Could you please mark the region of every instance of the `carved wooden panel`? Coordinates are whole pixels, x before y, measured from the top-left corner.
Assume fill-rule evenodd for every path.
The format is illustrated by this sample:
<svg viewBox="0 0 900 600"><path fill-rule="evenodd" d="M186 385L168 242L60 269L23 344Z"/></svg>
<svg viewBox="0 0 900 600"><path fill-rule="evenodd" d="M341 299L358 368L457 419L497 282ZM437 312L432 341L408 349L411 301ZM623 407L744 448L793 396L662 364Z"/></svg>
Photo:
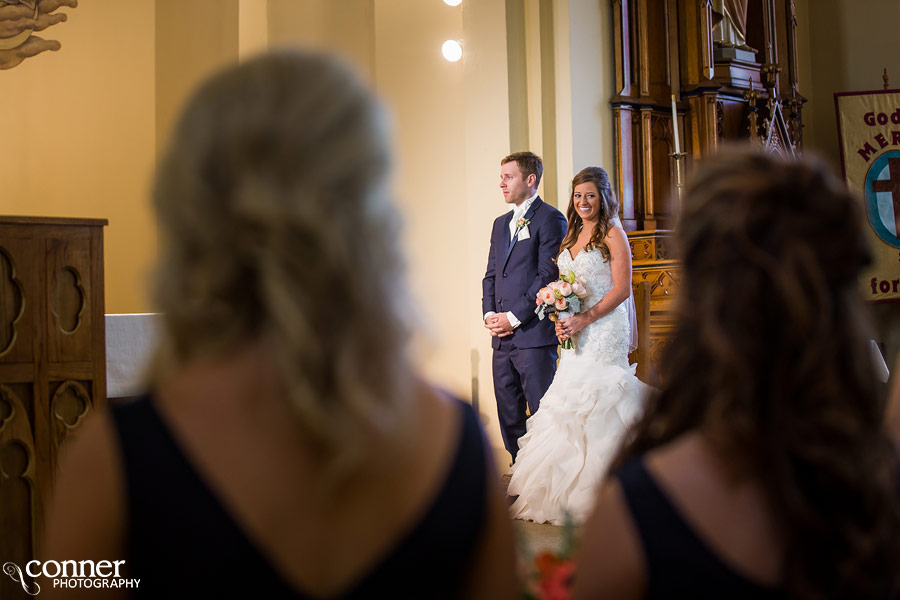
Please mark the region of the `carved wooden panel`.
<svg viewBox="0 0 900 600"><path fill-rule="evenodd" d="M656 198L654 192L656 188L654 180L656 174L652 137L652 108L648 106L640 108L640 121L639 138L641 142L641 159L642 167L640 171L642 178L641 184L643 228L648 229L656 229Z"/></svg>
<svg viewBox="0 0 900 600"><path fill-rule="evenodd" d="M632 253L632 259L635 264L635 268L643 269L648 268L647 262L662 261L673 259L670 239L672 231L658 230L654 231L635 231L627 233Z"/></svg>
<svg viewBox="0 0 900 600"><path fill-rule="evenodd" d="M50 458L52 464L57 464L61 452L61 448L72 431L78 427L93 408L93 400L89 392L90 382L82 381L69 380L65 381L52 383L50 389L51 449Z"/></svg>
<svg viewBox="0 0 900 600"><path fill-rule="evenodd" d="M614 118L615 178L622 209L622 221L629 235L634 264L633 282L648 281L651 285L651 335L656 351L664 347L679 276L665 234L677 221L676 172L672 157L671 94L675 96L683 133L681 148L686 154L683 173L690 177L691 169L725 142L749 137L748 103L745 94L752 87L760 105L759 124L770 118L775 99L782 104L788 125L778 133L798 147L801 143L803 98L799 94L797 75L796 12L793 0L760 0L748 3L746 42L756 50L730 47L725 40L713 40L713 8L710 0L611 0L610 5L614 30L616 94L610 100Z"/></svg>
<svg viewBox="0 0 900 600"><path fill-rule="evenodd" d="M658 329L652 329L651 334L649 354L650 370L647 383L658 387L661 382L659 374L660 372L660 360L671 341L671 329L662 330Z"/></svg>
<svg viewBox="0 0 900 600"><path fill-rule="evenodd" d="M617 186L617 196L620 202L623 225L628 232L643 226L638 224L635 203L635 184L634 157L637 151L635 147L635 137L633 133L633 111L627 107L614 108L614 143L619 150L620 159L616 164L615 182Z"/></svg>
<svg viewBox="0 0 900 600"><path fill-rule="evenodd" d="M0 366L12 364L31 364L33 360L34 346L34 308L39 303L35 279L35 271L37 267L33 260L32 245L29 241L13 236L4 235L0 240L0 319ZM0 376L0 382L5 380Z"/></svg>
<svg viewBox="0 0 900 600"><path fill-rule="evenodd" d="M41 551L39 544L46 502L50 492L61 445L91 410L106 404L105 343L102 228L106 221L85 219L58 219L0 216L0 330L15 322L15 341L0 356L0 489L0 556L22 565ZM21 596L21 585L0 574L0 598ZM16 586L6 595L6 586L11 583Z"/></svg>
<svg viewBox="0 0 900 600"><path fill-rule="evenodd" d="M652 260L655 256L655 250L653 238L646 238L644 239L631 240L630 243L633 261L644 260Z"/></svg>
<svg viewBox="0 0 900 600"><path fill-rule="evenodd" d="M662 298L668 296L674 297L678 282L677 276L675 271L665 270L660 272L650 271L645 271L641 272L636 275L642 281L647 281L651 283L651 297Z"/></svg>
<svg viewBox="0 0 900 600"><path fill-rule="evenodd" d="M674 253L670 245L669 237L664 236L656 236L656 260L669 260L674 258Z"/></svg>
<svg viewBox="0 0 900 600"><path fill-rule="evenodd" d="M38 490L36 478L36 444L32 422L26 403L11 386L0 384L0 532L0 554L4 561L11 561L23 566L33 554L35 534L40 516ZM20 597L21 591L20 584L0 575L0 598Z"/></svg>
<svg viewBox="0 0 900 600"><path fill-rule="evenodd" d="M638 95L634 85L638 77L635 69L636 61L633 55L635 33L633 31L635 21L630 17L631 2L627 0L612 0L615 42L616 84L617 94L621 96L633 96Z"/></svg>
<svg viewBox="0 0 900 600"><path fill-rule="evenodd" d="M728 137L732 139L740 137L745 138L749 135L748 127L749 123L747 102L743 100L736 100L732 98L723 97L718 103L721 107L721 114L720 127L722 132L729 132Z"/></svg>
<svg viewBox="0 0 900 600"><path fill-rule="evenodd" d="M0 246L0 356L9 353L12 349L19 334L20 322L24 313L25 297L21 282L17 276L14 263L7 250Z"/></svg>
<svg viewBox="0 0 900 600"><path fill-rule="evenodd" d="M664 260L644 265L635 264L633 268L633 284L637 284L643 281L648 281L651 285L651 300L663 300L674 299L680 279L680 270L676 260Z"/></svg>
<svg viewBox="0 0 900 600"><path fill-rule="evenodd" d="M87 304L85 291L81 279L81 274L73 267L64 267L56 274L50 296L50 304L51 312L56 320L56 325L62 333L71 334L76 332L82 323L85 308Z"/></svg>
<svg viewBox="0 0 900 600"><path fill-rule="evenodd" d="M646 66L647 86L641 91L652 98L667 98L671 93L671 84L669 48L667 44L658 43L658 40L649 40L641 63ZM666 8L667 0L643 0L646 4L646 19L649 36L656 36L668 30L668 17Z"/></svg>
<svg viewBox="0 0 900 600"><path fill-rule="evenodd" d="M659 359L662 351L668 343L674 330L675 317L674 306L680 280L680 266L676 260L660 258L657 256L650 260L636 261L633 266L632 281L633 290L637 290L645 281L649 288L649 347L642 355L649 363L649 367L644 369L646 383L656 386L660 385L659 374ZM643 237L649 237L650 233L642 232L633 235L637 238L634 242L641 242ZM659 253L659 244L666 242L667 237L654 237L657 248L656 252Z"/></svg>
<svg viewBox="0 0 900 600"><path fill-rule="evenodd" d="M48 329L48 358L52 362L74 361L78 360L87 361L91 359L92 336L90 311L86 310L91 300L89 293L91 273L91 239L86 234L64 238L51 238L46 241L48 266L47 294L51 317Z"/></svg>
<svg viewBox="0 0 900 600"><path fill-rule="evenodd" d="M648 122L669 112L671 94L675 95L684 130L682 149L689 155L684 165L687 176L696 162L717 149L722 141L748 137L744 93L752 85L764 103L771 95L786 107L793 144L799 146L804 98L799 96L796 63L796 11L793 0L759 0L748 4L746 40L755 50L744 47L735 48L713 38L713 8L710 0L614 0L610 5L615 29L617 94L610 99L616 118L616 171L623 208L623 221L628 231L672 228L675 205L665 206L666 199L675 188L675 171L668 156L671 152L671 136L660 133L656 124ZM626 109L640 115L639 123L632 129L630 138L625 133L623 113Z"/></svg>
<svg viewBox="0 0 900 600"><path fill-rule="evenodd" d="M674 202L675 162L671 155L674 151L674 145L671 112L660 115L654 115L652 119L651 134L651 158L655 174L662 174L666 176L654 176L652 181L653 189L654 213L657 229L671 229L675 224Z"/></svg>

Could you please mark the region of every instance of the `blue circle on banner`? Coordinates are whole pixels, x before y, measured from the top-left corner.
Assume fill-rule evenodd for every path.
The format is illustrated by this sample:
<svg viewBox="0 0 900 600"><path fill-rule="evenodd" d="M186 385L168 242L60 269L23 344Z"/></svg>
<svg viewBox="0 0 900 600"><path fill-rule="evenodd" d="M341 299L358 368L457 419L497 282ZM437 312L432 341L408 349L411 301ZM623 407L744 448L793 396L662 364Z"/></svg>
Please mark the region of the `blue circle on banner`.
<svg viewBox="0 0 900 600"><path fill-rule="evenodd" d="M894 247L900 248L900 151L892 150L882 154L875 159L867 171L865 181L865 197L867 217L870 225L881 240Z"/></svg>

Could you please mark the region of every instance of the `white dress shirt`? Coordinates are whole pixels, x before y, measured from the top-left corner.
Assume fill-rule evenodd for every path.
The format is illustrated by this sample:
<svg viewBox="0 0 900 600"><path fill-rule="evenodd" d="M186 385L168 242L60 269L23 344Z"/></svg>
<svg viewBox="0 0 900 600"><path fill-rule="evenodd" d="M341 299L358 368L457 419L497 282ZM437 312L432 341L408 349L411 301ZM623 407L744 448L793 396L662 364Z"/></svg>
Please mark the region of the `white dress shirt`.
<svg viewBox="0 0 900 600"><path fill-rule="evenodd" d="M510 235L510 239L517 234L517 224L518 220L524 217L538 195L536 192L535 194L513 209L513 215L509 225Z"/></svg>
<svg viewBox="0 0 900 600"><path fill-rule="evenodd" d="M523 218L535 200L538 196L537 192L519 205L513 208L512 213L512 218L509 223L510 241L516 236L518 232L517 223L519 219ZM507 311L506 314L511 325L514 329L522 323L511 311ZM495 311L489 311L482 316L485 321L490 316L496 314Z"/></svg>

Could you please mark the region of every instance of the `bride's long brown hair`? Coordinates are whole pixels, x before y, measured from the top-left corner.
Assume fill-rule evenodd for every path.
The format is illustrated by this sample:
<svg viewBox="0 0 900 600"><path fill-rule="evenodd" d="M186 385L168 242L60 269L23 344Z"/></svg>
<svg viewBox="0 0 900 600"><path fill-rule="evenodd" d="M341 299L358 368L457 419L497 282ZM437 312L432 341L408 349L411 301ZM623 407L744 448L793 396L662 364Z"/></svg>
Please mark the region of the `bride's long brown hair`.
<svg viewBox="0 0 900 600"><path fill-rule="evenodd" d="M610 260L610 252L605 239L611 227L611 219L618 214L618 203L610 184L609 178L605 170L599 167L586 167L573 177L571 186L570 199L566 213L568 224L568 231L561 244L560 252L574 246L583 228L583 222L574 206L574 190L577 185L589 182L594 184L599 194L601 214L599 220L595 225L590 240L583 250L589 251L595 248L599 250L606 261Z"/></svg>

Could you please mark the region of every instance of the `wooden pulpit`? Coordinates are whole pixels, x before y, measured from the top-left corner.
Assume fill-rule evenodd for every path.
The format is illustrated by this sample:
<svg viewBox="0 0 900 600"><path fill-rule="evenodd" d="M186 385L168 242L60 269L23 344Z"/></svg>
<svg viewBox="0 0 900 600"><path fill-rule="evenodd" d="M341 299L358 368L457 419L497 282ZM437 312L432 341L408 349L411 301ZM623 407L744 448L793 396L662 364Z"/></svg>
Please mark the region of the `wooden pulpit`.
<svg viewBox="0 0 900 600"><path fill-rule="evenodd" d="M103 233L107 220L0 216L0 533L0 560L16 562L22 569L27 561L40 554L39 543L44 517L61 448L69 434L81 424L88 413L106 402ZM0 576L0 599L21 593L21 584Z"/></svg>

